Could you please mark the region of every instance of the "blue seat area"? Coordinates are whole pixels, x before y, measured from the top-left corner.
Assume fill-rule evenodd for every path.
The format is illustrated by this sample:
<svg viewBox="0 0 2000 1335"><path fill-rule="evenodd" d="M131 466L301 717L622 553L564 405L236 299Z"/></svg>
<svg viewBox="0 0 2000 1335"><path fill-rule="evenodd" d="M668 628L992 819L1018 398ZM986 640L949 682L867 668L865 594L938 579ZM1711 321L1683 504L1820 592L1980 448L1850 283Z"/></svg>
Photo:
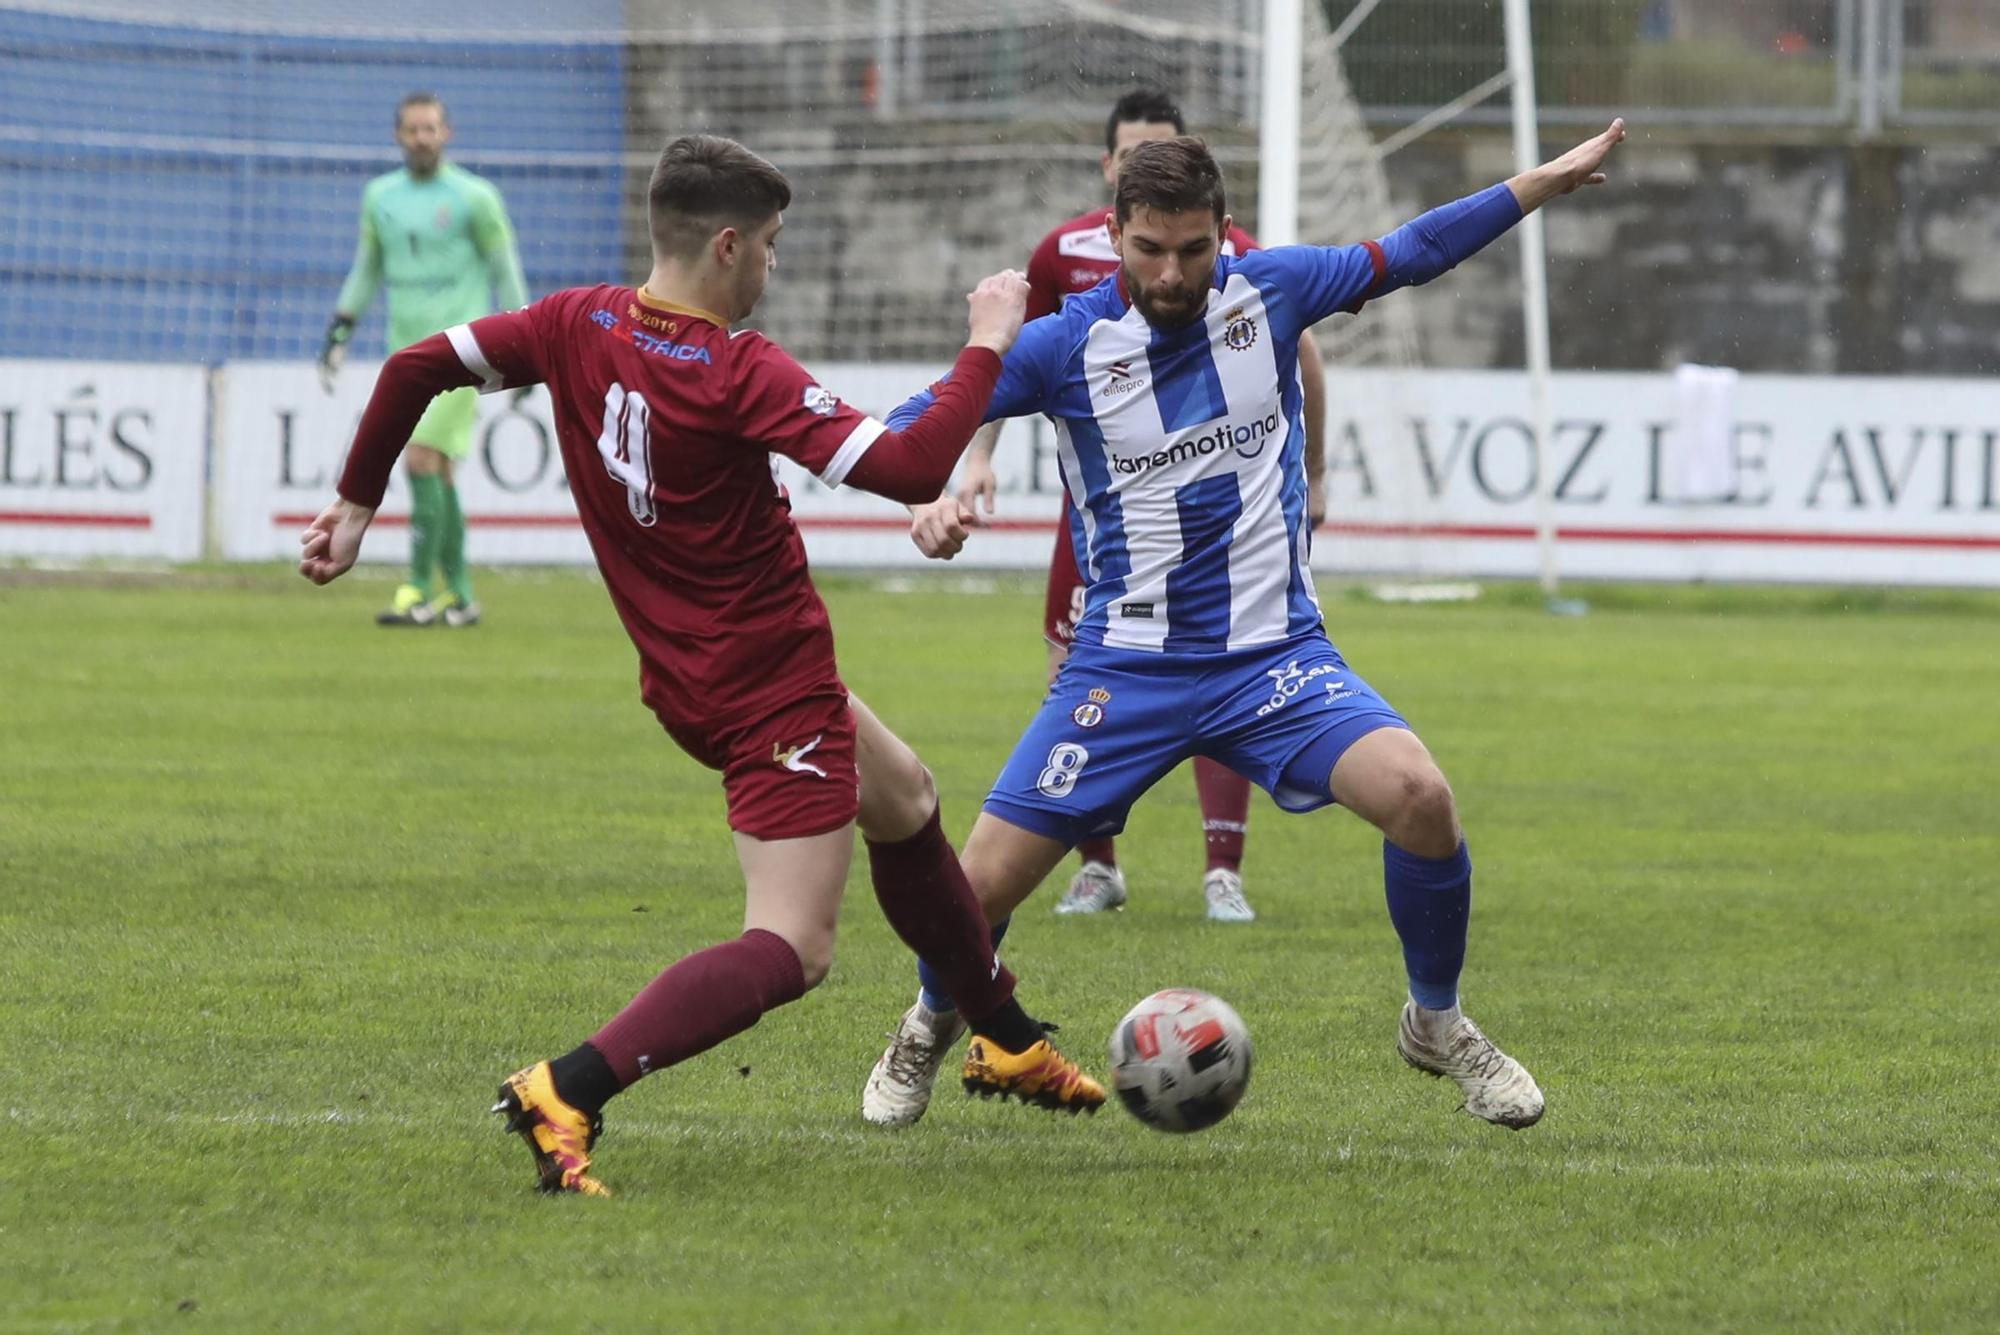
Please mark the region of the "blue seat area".
<svg viewBox="0 0 2000 1335"><path fill-rule="evenodd" d="M313 356L354 250L359 199L365 181L401 162L391 138L395 103L410 90L433 90L447 101L454 124L453 160L498 184L514 222L531 293L607 279L625 268L625 51L616 40L569 44L384 40L262 35L74 19L0 9L0 356L202 361ZM378 355L383 344L380 301L356 338L356 355Z"/></svg>

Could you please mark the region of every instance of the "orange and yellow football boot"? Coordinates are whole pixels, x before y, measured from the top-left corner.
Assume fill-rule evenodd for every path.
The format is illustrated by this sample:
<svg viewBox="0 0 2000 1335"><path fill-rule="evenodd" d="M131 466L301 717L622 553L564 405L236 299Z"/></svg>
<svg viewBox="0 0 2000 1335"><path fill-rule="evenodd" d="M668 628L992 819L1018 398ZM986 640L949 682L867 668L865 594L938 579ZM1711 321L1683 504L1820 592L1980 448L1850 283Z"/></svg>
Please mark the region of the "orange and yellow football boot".
<svg viewBox="0 0 2000 1335"><path fill-rule="evenodd" d="M589 1196L610 1197L610 1189L587 1173L591 1161L589 1152L602 1129L602 1121L562 1101L555 1090L550 1064L544 1060L513 1074L501 1085L492 1112L505 1117L507 1129L520 1134L535 1158L540 1190L547 1193L571 1192Z"/></svg>
<svg viewBox="0 0 2000 1335"><path fill-rule="evenodd" d="M989 1099L997 1093L1003 1100L1010 1096L1052 1111L1094 1113L1106 1101L1105 1089L1066 1058L1045 1037L1021 1053L1010 1053L985 1036L972 1037L961 1075L965 1091Z"/></svg>

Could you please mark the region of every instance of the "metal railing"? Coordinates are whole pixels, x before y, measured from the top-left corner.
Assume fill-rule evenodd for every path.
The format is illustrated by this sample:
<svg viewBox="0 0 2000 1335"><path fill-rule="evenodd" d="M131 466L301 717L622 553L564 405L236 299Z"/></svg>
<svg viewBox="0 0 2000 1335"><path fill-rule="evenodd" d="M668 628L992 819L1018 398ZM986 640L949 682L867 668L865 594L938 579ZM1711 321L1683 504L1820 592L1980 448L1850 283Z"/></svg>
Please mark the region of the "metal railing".
<svg viewBox="0 0 2000 1335"><path fill-rule="evenodd" d="M1887 123L1913 124L2000 125L2000 4L1992 0L1874 0L1883 6L1883 51L1882 116Z"/></svg>
<svg viewBox="0 0 2000 1335"><path fill-rule="evenodd" d="M2000 128L2000 0L1553 0L1532 0L1540 116L1546 123L1588 123L1616 110L1658 126L1844 126L1866 137L1897 126L1945 125ZM1384 127L1414 123L1489 81L1504 66L1500 6L1489 0L1325 0L1328 22L1343 38L1341 54L1351 83L1371 122ZM1505 123L1505 99L1492 95L1458 117L1472 123Z"/></svg>

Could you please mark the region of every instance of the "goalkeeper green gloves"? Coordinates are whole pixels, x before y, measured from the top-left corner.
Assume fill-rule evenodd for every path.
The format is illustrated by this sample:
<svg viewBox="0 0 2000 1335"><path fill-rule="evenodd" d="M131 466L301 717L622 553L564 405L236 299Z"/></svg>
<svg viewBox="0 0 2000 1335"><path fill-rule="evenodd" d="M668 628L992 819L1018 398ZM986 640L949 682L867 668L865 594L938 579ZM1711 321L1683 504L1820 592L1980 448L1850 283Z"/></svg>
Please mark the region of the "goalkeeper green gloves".
<svg viewBox="0 0 2000 1335"><path fill-rule="evenodd" d="M345 359L348 343L352 337L356 323L355 317L337 311L329 323L317 361L318 374L323 390L330 395L333 391L335 378Z"/></svg>

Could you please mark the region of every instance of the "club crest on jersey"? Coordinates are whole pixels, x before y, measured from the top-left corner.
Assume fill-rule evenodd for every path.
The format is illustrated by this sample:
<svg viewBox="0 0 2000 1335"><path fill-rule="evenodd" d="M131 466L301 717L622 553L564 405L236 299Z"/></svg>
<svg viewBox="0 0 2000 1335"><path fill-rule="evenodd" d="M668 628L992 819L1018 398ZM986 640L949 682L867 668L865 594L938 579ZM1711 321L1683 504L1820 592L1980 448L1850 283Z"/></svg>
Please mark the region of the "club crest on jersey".
<svg viewBox="0 0 2000 1335"><path fill-rule="evenodd" d="M1142 389L1146 383L1144 379L1134 375L1131 361L1113 362L1107 366L1107 383L1099 396L1108 398Z"/></svg>
<svg viewBox="0 0 2000 1335"><path fill-rule="evenodd" d="M803 393L803 406L812 413L825 417L830 417L836 412L839 402L837 397L821 386L815 384L807 386Z"/></svg>
<svg viewBox="0 0 2000 1335"><path fill-rule="evenodd" d="M1096 727L1103 721L1104 710L1097 704L1086 702L1076 706L1072 713L1073 722L1079 727L1087 729Z"/></svg>
<svg viewBox="0 0 2000 1335"><path fill-rule="evenodd" d="M1239 307L1225 314L1224 343L1233 350L1240 351L1248 350L1257 343L1258 333L1256 322Z"/></svg>

